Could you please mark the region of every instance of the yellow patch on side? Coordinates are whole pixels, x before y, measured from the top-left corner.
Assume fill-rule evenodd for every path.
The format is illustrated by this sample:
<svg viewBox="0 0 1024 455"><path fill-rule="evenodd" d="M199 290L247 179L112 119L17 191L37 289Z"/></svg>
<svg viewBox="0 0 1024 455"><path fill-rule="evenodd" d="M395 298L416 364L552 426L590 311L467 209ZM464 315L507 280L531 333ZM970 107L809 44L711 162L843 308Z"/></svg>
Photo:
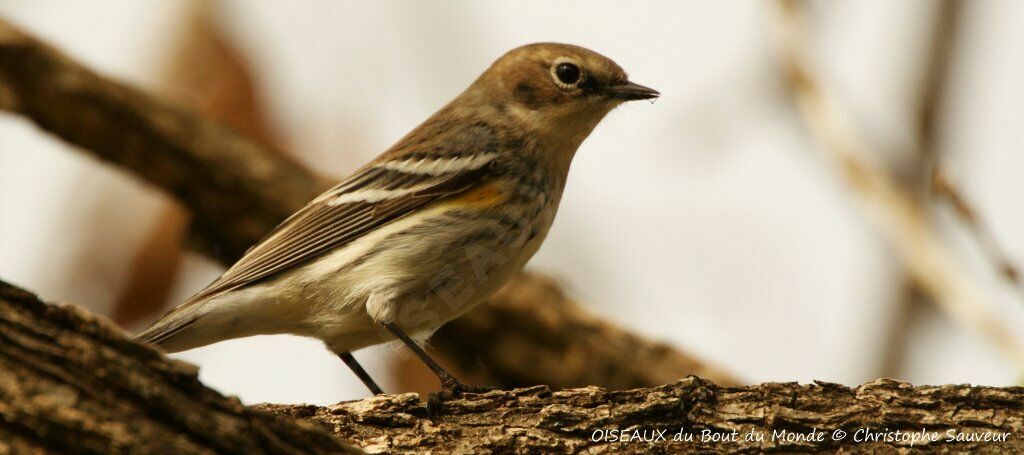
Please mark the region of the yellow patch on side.
<svg viewBox="0 0 1024 455"><path fill-rule="evenodd" d="M496 185L488 183L474 187L465 192L453 196L445 201L447 204L451 204L463 206L469 206L483 209L493 207L502 204L508 200L508 195L505 193Z"/></svg>

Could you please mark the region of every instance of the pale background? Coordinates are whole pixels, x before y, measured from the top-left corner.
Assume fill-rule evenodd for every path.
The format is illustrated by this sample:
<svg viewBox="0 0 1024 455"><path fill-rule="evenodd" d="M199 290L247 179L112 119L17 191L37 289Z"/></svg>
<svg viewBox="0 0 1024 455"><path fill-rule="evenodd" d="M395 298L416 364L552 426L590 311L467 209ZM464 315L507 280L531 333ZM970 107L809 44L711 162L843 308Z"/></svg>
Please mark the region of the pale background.
<svg viewBox="0 0 1024 455"><path fill-rule="evenodd" d="M520 1L375 2L238 0L218 4L219 20L253 64L273 120L287 147L315 169L340 178L384 149L470 83L496 57L514 46L537 41L560 41L586 46L617 60L635 79L664 93L656 104L635 103L614 111L585 142L575 160L559 216L545 245L528 267L554 275L594 312L650 337L668 341L750 381L826 380L854 384L877 378L893 306L901 292L898 262L799 124L780 87L766 3L751 1L580 2ZM121 289L133 255L153 222L164 196L120 172L74 152L19 117L2 114L0 126L0 277L35 291L50 301L73 301L105 314ZM1024 2L973 0L943 125L946 163L1012 258L1024 261L1024 83ZM930 1L872 1L814 3L814 54L866 139L882 150L902 150L914 141L912 103L931 6ZM105 74L152 89L189 3L175 0L89 1L0 0L0 14ZM330 403L366 395L362 385L318 342L282 336L231 341L177 355L200 366L204 382L247 401ZM926 306L910 327L907 360L897 375L917 383L965 382L1003 386L1021 381L1021 373L980 336ZM1024 336L1024 303L995 276L950 215L940 212L945 233L984 290L987 304ZM215 262L190 254L168 306L204 286L221 271ZM357 353L372 373L384 374L389 347ZM906 158L892 153L890 163Z"/></svg>

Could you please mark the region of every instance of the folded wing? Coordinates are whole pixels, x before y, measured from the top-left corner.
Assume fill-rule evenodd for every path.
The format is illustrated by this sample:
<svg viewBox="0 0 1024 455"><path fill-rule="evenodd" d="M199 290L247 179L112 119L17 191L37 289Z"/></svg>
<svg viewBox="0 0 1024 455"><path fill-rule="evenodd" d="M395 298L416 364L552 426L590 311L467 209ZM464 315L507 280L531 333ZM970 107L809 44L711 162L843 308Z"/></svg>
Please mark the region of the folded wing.
<svg viewBox="0 0 1024 455"><path fill-rule="evenodd" d="M323 194L286 220L251 249L234 265L205 289L171 311L138 337L144 341L158 343L190 324L192 320L174 316L184 309L204 302L222 293L254 284L287 270L297 267L345 245L374 230L431 203L467 190L483 180L495 155L490 153L465 156L397 159L372 163Z"/></svg>

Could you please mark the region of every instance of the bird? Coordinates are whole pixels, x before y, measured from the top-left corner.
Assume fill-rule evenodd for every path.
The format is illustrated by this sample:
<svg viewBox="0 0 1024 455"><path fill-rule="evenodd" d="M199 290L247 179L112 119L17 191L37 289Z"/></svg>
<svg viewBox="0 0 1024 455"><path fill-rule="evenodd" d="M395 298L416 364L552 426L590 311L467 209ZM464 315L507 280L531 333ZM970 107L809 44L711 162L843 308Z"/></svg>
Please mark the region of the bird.
<svg viewBox="0 0 1024 455"><path fill-rule="evenodd" d="M463 384L433 360L421 346L438 327L477 306L517 273L538 249L552 226L575 152L608 112L627 101L658 99L659 91L631 82L624 70L611 59L583 47L557 43L534 43L512 49L497 59L465 90L384 152L282 222L213 282L154 322L137 338L173 353L241 337L271 334L291 334L319 339L351 369L374 395L384 392L352 355L353 350L399 339L438 376L442 389L429 397L428 410L438 411L446 398L481 389Z"/></svg>

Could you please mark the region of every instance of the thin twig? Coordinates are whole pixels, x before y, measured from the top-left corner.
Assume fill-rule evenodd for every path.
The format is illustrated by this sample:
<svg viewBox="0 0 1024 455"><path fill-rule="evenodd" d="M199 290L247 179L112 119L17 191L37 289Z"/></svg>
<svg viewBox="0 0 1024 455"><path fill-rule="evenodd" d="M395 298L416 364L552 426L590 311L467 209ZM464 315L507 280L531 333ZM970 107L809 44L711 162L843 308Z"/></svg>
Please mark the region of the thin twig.
<svg viewBox="0 0 1024 455"><path fill-rule="evenodd" d="M968 6L964 0L944 0L938 3L939 10L933 36L936 47L932 52L933 70L926 73L925 85L921 97L922 102L919 126L920 149L924 158L932 162L918 168L923 171L931 169L930 174L926 173L920 180L925 190L930 189L940 200L949 204L960 221L996 271L1018 294L1024 301L1024 281L1020 278L1019 268L1001 246L987 223L944 168L939 152L941 136L938 132L941 119L940 111L945 99L943 87L948 85L949 68L957 37L962 29L963 10Z"/></svg>
<svg viewBox="0 0 1024 455"><path fill-rule="evenodd" d="M1024 282L1021 278L1019 269L1001 246L989 226L979 214L978 210L966 199L963 193L954 183L942 167L936 167L932 174L931 184L933 193L951 206L957 217L962 223L982 252L1000 276L1008 282L1022 300L1024 300Z"/></svg>
<svg viewBox="0 0 1024 455"><path fill-rule="evenodd" d="M821 145L817 148L839 165L843 180L857 198L861 200L870 219L887 239L919 286L944 310L954 318L987 338L1004 352L1011 361L1024 369L1024 348L1010 329L982 303L981 292L928 222L924 209L912 196L911 192L900 186L890 172L876 161L874 151L858 137L844 115L835 96L822 83L809 54L803 2L791 0L776 1L778 14L776 23L782 52L784 76L805 125Z"/></svg>
<svg viewBox="0 0 1024 455"><path fill-rule="evenodd" d="M912 191L919 204L926 207L930 184L929 169L933 169L939 160L942 148L939 124L949 90L949 79L954 66L954 53L960 38L965 6L963 0L940 0L933 3L934 13L920 73L921 84L916 96L916 148L914 158L902 174L902 180ZM901 292L894 302L879 365L879 377L897 377L904 361L912 321L927 304L928 296L922 293L913 277L904 276ZM934 217L929 216L929 221L934 223Z"/></svg>

